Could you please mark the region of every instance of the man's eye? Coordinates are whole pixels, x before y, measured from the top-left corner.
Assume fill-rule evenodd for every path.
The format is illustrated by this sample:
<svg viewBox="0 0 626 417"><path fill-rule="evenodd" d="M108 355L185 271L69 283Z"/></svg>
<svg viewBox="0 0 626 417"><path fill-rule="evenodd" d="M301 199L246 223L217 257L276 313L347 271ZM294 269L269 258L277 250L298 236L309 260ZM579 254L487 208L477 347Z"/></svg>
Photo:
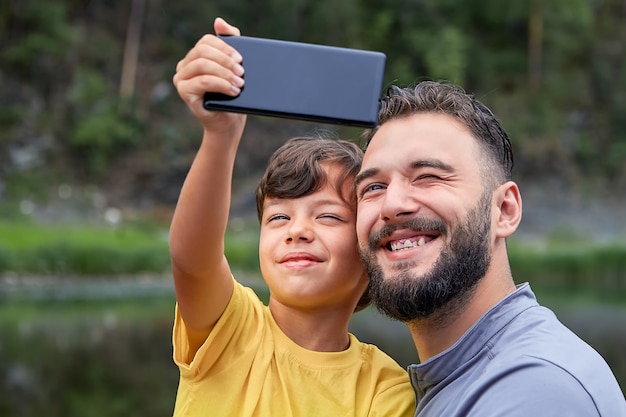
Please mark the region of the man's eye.
<svg viewBox="0 0 626 417"><path fill-rule="evenodd" d="M438 180L436 179L441 179L438 175L434 174L422 174L417 178L418 180L427 179L433 179Z"/></svg>
<svg viewBox="0 0 626 417"><path fill-rule="evenodd" d="M369 192L374 191L380 190L384 188L381 184L376 183L365 186L361 191L361 195L363 195Z"/></svg>

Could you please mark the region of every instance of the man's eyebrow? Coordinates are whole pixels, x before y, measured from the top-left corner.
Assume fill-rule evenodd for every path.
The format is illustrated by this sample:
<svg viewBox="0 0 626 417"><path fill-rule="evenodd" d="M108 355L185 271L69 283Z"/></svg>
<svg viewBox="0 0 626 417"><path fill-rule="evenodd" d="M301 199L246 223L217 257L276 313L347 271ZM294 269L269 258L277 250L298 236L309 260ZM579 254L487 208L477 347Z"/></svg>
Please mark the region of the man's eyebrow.
<svg viewBox="0 0 626 417"><path fill-rule="evenodd" d="M440 160L436 159L425 159L421 160L412 161L411 166L414 169L427 167L439 169L443 171L451 172L455 170L453 168L451 165L447 164Z"/></svg>
<svg viewBox="0 0 626 417"><path fill-rule="evenodd" d="M376 175L379 171L379 169L375 168L371 168L366 170L359 173L355 178L355 188L358 188L359 184L367 179Z"/></svg>
<svg viewBox="0 0 626 417"><path fill-rule="evenodd" d="M440 160L436 159L421 159L413 161L410 165L411 169L428 168L433 168L448 172L453 172L454 168L450 165ZM377 175L381 170L377 168L371 168L361 172L356 176L355 181L355 188L358 188L359 184L367 179Z"/></svg>

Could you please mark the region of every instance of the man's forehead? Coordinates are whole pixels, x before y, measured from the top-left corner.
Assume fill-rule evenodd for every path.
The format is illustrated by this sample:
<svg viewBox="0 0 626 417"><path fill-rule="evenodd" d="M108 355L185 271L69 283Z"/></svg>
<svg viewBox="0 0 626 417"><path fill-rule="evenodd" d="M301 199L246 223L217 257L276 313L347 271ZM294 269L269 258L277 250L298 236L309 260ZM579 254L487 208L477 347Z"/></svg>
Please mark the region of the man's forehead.
<svg viewBox="0 0 626 417"><path fill-rule="evenodd" d="M365 179L392 171L431 167L451 172L458 169L474 171L476 162L479 158L479 145L469 129L460 121L449 115L428 113L430 114L417 114L408 118L404 118L390 121L381 126L373 137L366 150L357 181L361 182Z"/></svg>
<svg viewBox="0 0 626 417"><path fill-rule="evenodd" d="M446 114L432 113L418 113L411 116L391 120L380 126L371 139L365 151L365 159L371 159L381 152L399 151L416 146L425 146L424 150L435 149L440 144L444 147L448 145L470 147L476 144L476 140L468 127L455 117Z"/></svg>

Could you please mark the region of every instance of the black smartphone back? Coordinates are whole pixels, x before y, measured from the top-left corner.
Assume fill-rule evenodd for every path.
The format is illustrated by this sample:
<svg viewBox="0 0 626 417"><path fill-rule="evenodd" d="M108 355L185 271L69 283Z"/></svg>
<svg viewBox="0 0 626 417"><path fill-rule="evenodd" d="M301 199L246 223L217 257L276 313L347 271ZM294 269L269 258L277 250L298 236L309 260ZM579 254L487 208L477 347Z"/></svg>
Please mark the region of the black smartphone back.
<svg viewBox="0 0 626 417"><path fill-rule="evenodd" d="M205 93L204 107L209 110L219 110L297 119L327 123L366 127L376 125L383 80L386 56L378 52L242 36L222 36L224 40L235 48L243 57L245 84L239 96L233 97L215 93Z"/></svg>

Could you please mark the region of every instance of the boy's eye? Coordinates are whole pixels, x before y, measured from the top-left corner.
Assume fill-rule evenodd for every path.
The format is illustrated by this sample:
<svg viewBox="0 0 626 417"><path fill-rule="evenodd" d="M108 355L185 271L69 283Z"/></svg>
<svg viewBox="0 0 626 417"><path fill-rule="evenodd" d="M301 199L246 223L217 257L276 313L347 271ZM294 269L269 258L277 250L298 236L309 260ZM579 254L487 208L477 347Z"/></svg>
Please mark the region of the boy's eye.
<svg viewBox="0 0 626 417"><path fill-rule="evenodd" d="M270 222L278 220L287 220L289 219L288 216L287 216L283 214L274 214L276 215L269 216L267 222Z"/></svg>
<svg viewBox="0 0 626 417"><path fill-rule="evenodd" d="M334 220L343 221L343 219L341 216L334 214L330 213L326 213L319 216L319 218L326 219L330 219Z"/></svg>

